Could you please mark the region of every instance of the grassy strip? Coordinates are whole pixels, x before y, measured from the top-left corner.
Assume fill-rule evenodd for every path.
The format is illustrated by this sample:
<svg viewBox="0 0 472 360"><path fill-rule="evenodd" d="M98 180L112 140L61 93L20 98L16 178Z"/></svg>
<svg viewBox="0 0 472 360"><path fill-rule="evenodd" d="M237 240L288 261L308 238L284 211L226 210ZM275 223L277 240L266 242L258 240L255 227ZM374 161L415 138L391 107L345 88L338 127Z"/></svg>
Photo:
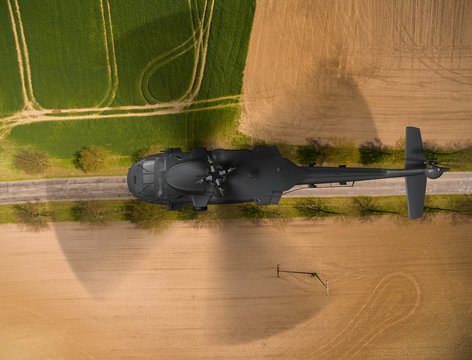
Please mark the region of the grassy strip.
<svg viewBox="0 0 472 360"><path fill-rule="evenodd" d="M12 129L7 139L17 147L30 147L47 152L52 157L62 159L73 159L80 148L91 145L100 146L117 155L132 155L135 151L153 144L160 144L164 146L173 146L187 143L187 113L155 117L85 120L43 122L18 126Z"/></svg>
<svg viewBox="0 0 472 360"><path fill-rule="evenodd" d="M226 108L170 115L129 119L115 119L45 122L15 127L10 134L7 140L3 140L0 144L0 181L29 179L41 177L45 178L79 176L86 176L125 175L129 166L135 161L137 154L150 147L162 150L168 147L180 147L184 150L188 150L197 145L206 145L210 148L228 146L241 111L238 106ZM40 176L30 176L23 172L16 169L14 165L14 158L16 153L25 148L47 152L51 158L51 166ZM77 168L76 163L78 152L82 147L96 145L105 148L111 155L110 160L105 168L95 171L86 173Z"/></svg>
<svg viewBox="0 0 472 360"><path fill-rule="evenodd" d="M264 145L264 142L252 139L234 131L240 112L239 106L202 112L194 112L183 114L171 115L157 119L138 119L133 122L117 119L109 120L88 120L83 123L77 121L40 123L13 129L11 136L15 141L4 141L0 146L0 181L38 178L38 175L29 175L15 168L12 161L20 148L39 149L53 155L50 166L41 177L46 178L80 176L92 176L125 175L128 168L145 149L152 148L157 152L167 147L180 147L187 151L194 146L205 146L210 149L215 148L251 148L257 145ZM283 156L297 163L307 165L311 164L336 166L340 164L346 164L350 166L404 168L404 150L401 140L396 147L382 146L375 149L376 143L362 144L358 147L347 141L334 139L329 142L314 141L307 145L297 145L277 144ZM425 143L425 157L450 167L452 171L472 171L472 145L458 144L442 148L430 143ZM110 156L105 167L96 171L86 173L76 167L76 157L79 149L90 144L97 144L110 152ZM39 140L44 136L52 140L47 142L30 144L34 132ZM103 122L108 121L114 123L115 131L110 134L108 125Z"/></svg>
<svg viewBox="0 0 472 360"><path fill-rule="evenodd" d="M128 201L118 200L114 201L58 202L31 204L9 205L0 206L0 223L22 223L35 230L40 230L46 226L48 222L80 221L91 226L103 224L110 221L129 221L135 224L140 228L159 231L165 228L173 221L196 220L202 222L224 221L234 219L245 219L257 223L267 220L282 220L301 217L316 220L328 217L360 218L366 220L385 215L393 216L406 220L407 210L404 196L381 197L290 198L282 200L279 205L257 206L251 203L210 206L207 212L197 213L187 206L182 212L167 212L164 207L134 200ZM450 215L453 221L470 221L472 217L472 195L433 195L426 197L425 210L425 218L435 214L443 214Z"/></svg>
<svg viewBox="0 0 472 360"><path fill-rule="evenodd" d="M379 139L367 141L357 146L352 142L346 139L336 138L325 140L308 138L307 144L301 145L277 144L283 156L299 164L307 165L315 163L319 165L331 165L346 164L350 166L375 167L388 167L403 168L405 159L404 139L399 139L394 146L383 145ZM433 142L424 142L425 159L436 161L449 167L454 171L472 171L472 142L452 143L444 146L440 146ZM233 146L237 148L250 148L256 145L265 145L264 141L251 138L239 132L233 139Z"/></svg>
<svg viewBox="0 0 472 360"><path fill-rule="evenodd" d="M78 208L83 202L50 202L48 203L35 203L29 204L34 206L46 216L46 220L52 222L74 222L82 220ZM121 221L126 220L124 209L126 202L121 200L105 200L101 201L91 201L86 203L93 203L96 207L105 211L108 214L107 221ZM22 204L14 205L6 205L0 206L0 223L4 224L11 223L22 223L19 220L18 214L22 209Z"/></svg>

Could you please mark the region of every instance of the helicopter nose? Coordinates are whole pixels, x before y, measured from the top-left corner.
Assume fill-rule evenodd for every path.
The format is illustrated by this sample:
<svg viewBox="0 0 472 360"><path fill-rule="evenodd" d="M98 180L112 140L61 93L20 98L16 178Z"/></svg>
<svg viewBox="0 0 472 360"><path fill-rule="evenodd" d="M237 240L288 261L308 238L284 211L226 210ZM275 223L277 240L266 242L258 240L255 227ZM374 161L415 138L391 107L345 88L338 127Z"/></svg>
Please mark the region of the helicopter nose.
<svg viewBox="0 0 472 360"><path fill-rule="evenodd" d="M128 189L130 193L137 197L138 188L142 187L142 171L140 167L139 166L139 162L138 162L136 163L135 163L129 168L127 178Z"/></svg>

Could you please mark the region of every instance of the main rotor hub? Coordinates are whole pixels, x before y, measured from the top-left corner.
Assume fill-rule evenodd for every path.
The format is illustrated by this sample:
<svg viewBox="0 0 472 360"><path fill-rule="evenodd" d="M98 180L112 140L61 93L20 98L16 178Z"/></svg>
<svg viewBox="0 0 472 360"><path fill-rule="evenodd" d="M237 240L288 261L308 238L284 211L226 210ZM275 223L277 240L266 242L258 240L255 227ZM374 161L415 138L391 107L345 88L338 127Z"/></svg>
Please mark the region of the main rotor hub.
<svg viewBox="0 0 472 360"><path fill-rule="evenodd" d="M224 191L222 185L226 182L228 174L235 170L234 166L226 169L220 164L216 164L209 158L208 164L209 163L208 167L205 172L205 176L199 181L203 182L204 181L215 189L217 189L222 197L224 195Z"/></svg>

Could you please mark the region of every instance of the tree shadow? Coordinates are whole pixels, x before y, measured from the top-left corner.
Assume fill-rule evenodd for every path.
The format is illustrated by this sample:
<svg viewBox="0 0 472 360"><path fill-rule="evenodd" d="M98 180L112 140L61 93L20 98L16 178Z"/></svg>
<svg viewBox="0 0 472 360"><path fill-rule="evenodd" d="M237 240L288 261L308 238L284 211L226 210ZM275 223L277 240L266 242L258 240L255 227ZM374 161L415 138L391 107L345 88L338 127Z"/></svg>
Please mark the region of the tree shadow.
<svg viewBox="0 0 472 360"><path fill-rule="evenodd" d="M112 224L108 223L92 226L80 223L52 224L59 244L74 274L91 296L99 298L105 296L111 291L135 268L137 264L158 242L160 235L137 229L135 225L125 222ZM118 26L114 27L115 50L120 81L114 104L128 105L142 101L140 83L142 74L149 62L178 47L192 36L190 13L181 11L177 5L172 12L165 16L157 17L150 21L129 29ZM172 64L165 73L159 74L170 82L174 76L180 79L193 69L191 65L182 76L182 69ZM92 194L83 193L83 200L92 199L96 194L99 198L108 188L106 183L98 184ZM57 195L58 187L46 184L47 199L54 199ZM128 198L128 192L125 179L123 185L123 198ZM148 151L155 152L150 148L141 150L141 155ZM114 11L119 11L112 6L112 17ZM75 165L79 164L76 156ZM74 183L70 187L77 187ZM194 43L189 41L190 46Z"/></svg>

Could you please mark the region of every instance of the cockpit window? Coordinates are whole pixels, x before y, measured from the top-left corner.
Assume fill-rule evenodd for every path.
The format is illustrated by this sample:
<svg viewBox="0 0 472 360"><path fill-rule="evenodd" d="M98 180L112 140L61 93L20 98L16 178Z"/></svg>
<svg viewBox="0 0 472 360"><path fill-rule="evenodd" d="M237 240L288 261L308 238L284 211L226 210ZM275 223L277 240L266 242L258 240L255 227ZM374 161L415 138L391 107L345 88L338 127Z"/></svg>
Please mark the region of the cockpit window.
<svg viewBox="0 0 472 360"><path fill-rule="evenodd" d="M151 161L144 161L143 164L143 168L145 171L143 172L154 173L154 160L149 160Z"/></svg>
<svg viewBox="0 0 472 360"><path fill-rule="evenodd" d="M146 160L148 161L144 161L142 166L143 170L143 183L146 184L153 184L154 182L154 165L155 161L153 160Z"/></svg>
<svg viewBox="0 0 472 360"><path fill-rule="evenodd" d="M145 174L147 173L143 174L143 183L146 184L153 184L154 182L154 175L153 173L149 174Z"/></svg>

